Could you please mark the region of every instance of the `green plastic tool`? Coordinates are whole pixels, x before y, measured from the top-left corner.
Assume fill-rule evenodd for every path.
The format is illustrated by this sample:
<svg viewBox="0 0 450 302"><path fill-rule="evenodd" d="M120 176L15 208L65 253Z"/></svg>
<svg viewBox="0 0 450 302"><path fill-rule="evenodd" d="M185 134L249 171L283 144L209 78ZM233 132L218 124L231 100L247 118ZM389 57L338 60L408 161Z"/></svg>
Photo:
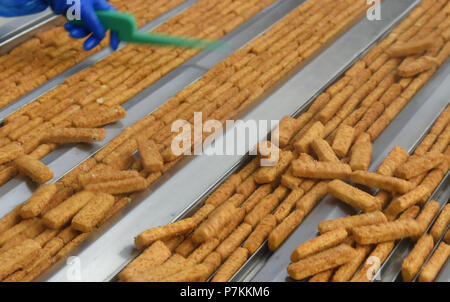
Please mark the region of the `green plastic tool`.
<svg viewBox="0 0 450 302"><path fill-rule="evenodd" d="M109 10L98 10L96 13L105 29L109 29L118 33L120 41L131 43L144 44L148 44L164 46L170 46L190 48L196 48L213 50L224 44L219 42L199 39L179 37L175 36L153 33L144 33L137 30L136 20L134 15L126 13ZM74 20L69 22L76 25L83 26L81 21Z"/></svg>

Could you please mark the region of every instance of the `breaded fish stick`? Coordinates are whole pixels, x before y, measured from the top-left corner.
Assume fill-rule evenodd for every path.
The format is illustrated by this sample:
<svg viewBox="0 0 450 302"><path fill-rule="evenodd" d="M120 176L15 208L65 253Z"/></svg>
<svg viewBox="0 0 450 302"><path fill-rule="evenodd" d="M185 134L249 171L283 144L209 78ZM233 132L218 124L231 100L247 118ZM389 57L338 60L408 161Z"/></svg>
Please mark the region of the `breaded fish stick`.
<svg viewBox="0 0 450 302"><path fill-rule="evenodd" d="M299 261L288 266L287 270L290 277L296 280L302 280L308 277L327 270L337 267L346 263L352 260L356 255L356 251L347 244L342 244L338 246L330 249L329 249L317 254L308 257Z"/></svg>
<svg viewBox="0 0 450 302"><path fill-rule="evenodd" d="M272 187L270 184L266 184L259 187L248 199L242 204L242 208L244 208L246 212L247 213L251 212L256 205L264 198L269 194L272 192Z"/></svg>
<svg viewBox="0 0 450 302"><path fill-rule="evenodd" d="M140 176L136 177L130 178L116 181L111 181L103 182L99 183L89 184L84 187L87 191L108 193L115 195L119 194L130 193L145 190L147 187L147 182L145 178Z"/></svg>
<svg viewBox="0 0 450 302"><path fill-rule="evenodd" d="M278 139L279 145L281 148L286 147L292 137L299 131L302 124L300 121L294 118L287 116L285 116L280 122L278 126Z"/></svg>
<svg viewBox="0 0 450 302"><path fill-rule="evenodd" d="M245 222L255 227L266 215L271 213L279 204L287 194L288 189L281 186L279 186L273 193L267 196L263 199L253 208L251 212L247 214L245 218Z"/></svg>
<svg viewBox="0 0 450 302"><path fill-rule="evenodd" d="M441 153L435 152L428 152L423 156L419 156L412 158L408 161L396 169L395 176L406 179L410 179L421 174L430 170L438 166L445 160L445 156Z"/></svg>
<svg viewBox="0 0 450 302"><path fill-rule="evenodd" d="M163 226L156 227L145 231L138 235L135 239L135 244L137 249L142 249L148 246L152 243L159 240L163 241L172 238L176 236L185 234L192 230L196 227L196 224L192 218L188 218Z"/></svg>
<svg viewBox="0 0 450 302"><path fill-rule="evenodd" d="M150 172L156 172L161 171L164 167L164 161L154 141L150 140L138 139L138 149L144 169Z"/></svg>
<svg viewBox="0 0 450 302"><path fill-rule="evenodd" d="M300 260L317 253L338 245L346 239L348 235L347 231L344 229L338 229L326 233L305 242L297 247L291 255L290 259L294 263L300 261Z"/></svg>
<svg viewBox="0 0 450 302"><path fill-rule="evenodd" d="M276 218L272 215L266 215L261 221L250 235L243 245L248 251L251 256L261 245L268 236L273 229L277 226Z"/></svg>
<svg viewBox="0 0 450 302"><path fill-rule="evenodd" d="M42 134L41 141L45 143L91 143L101 141L106 137L106 133L105 129L89 128L50 128L52 129L45 130Z"/></svg>
<svg viewBox="0 0 450 302"><path fill-rule="evenodd" d="M25 175L35 182L42 184L52 179L54 175L52 171L44 164L40 161L28 155L24 155L14 160L14 164L20 173Z"/></svg>
<svg viewBox="0 0 450 302"><path fill-rule="evenodd" d="M402 262L402 276L404 282L411 282L417 274L429 255L432 251L434 246L434 242L432 236L426 234L419 239L410 253Z"/></svg>
<svg viewBox="0 0 450 302"><path fill-rule="evenodd" d="M72 220L72 228L79 231L86 233L93 231L101 220L107 213L112 207L115 201L114 196L109 194L103 193L97 193L93 199L82 209L75 216Z"/></svg>
<svg viewBox="0 0 450 302"><path fill-rule="evenodd" d="M144 273L152 268L160 265L166 261L171 255L171 251L160 241L155 241L151 246L146 249L118 275L119 279L122 281L126 281L130 279L135 276L139 276L140 274Z"/></svg>
<svg viewBox="0 0 450 302"><path fill-rule="evenodd" d="M357 245L355 249L356 251L356 256L352 260L341 266L336 270L331 280L333 282L348 282L353 276L365 259L372 249L372 246L368 245Z"/></svg>
<svg viewBox="0 0 450 302"><path fill-rule="evenodd" d="M399 214L407 209L412 206L416 204L425 197L428 192L428 187L420 185L414 189L407 193L395 199L389 205L386 209L385 213L389 220L394 220Z"/></svg>
<svg viewBox="0 0 450 302"><path fill-rule="evenodd" d="M444 241L448 244L450 244L450 228L445 235L444 237Z"/></svg>
<svg viewBox="0 0 450 302"><path fill-rule="evenodd" d="M364 245L384 242L389 241L393 241L404 238L413 236L417 236L420 232L420 227L418 223L413 219L403 219L390 222L380 224L356 227L352 229L352 233L356 242Z"/></svg>
<svg viewBox="0 0 450 302"><path fill-rule="evenodd" d="M345 228L347 231L351 231L352 228L356 227L383 223L387 222L386 216L382 212L379 211L375 212L367 213L359 215L351 216L335 219L321 222L318 226L319 231L323 234L327 232L341 228Z"/></svg>
<svg viewBox="0 0 450 302"><path fill-rule="evenodd" d="M394 248L396 242L392 241L387 241L389 242L384 242L377 245L373 251L372 251L360 270L356 274L351 280L351 282L370 282L373 278L379 269L379 265L383 264L386 259L390 254Z"/></svg>
<svg viewBox="0 0 450 302"><path fill-rule="evenodd" d="M23 147L22 147L20 143L18 143L14 142L0 148L0 164L3 164L12 161L17 158L23 155L24 153Z"/></svg>
<svg viewBox="0 0 450 302"><path fill-rule="evenodd" d="M324 134L324 129L325 129L322 123L318 121L311 126L311 127L301 138L294 143L294 148L300 153L309 153L311 149L310 150L310 146L313 140L317 138L323 138Z"/></svg>
<svg viewBox="0 0 450 302"><path fill-rule="evenodd" d="M279 224L270 232L268 239L268 246L271 251L276 251L282 244L290 235L301 223L306 216L303 210L297 209L291 213Z"/></svg>
<svg viewBox="0 0 450 302"><path fill-rule="evenodd" d="M417 54L421 54L422 53L431 47L432 47L435 41L435 38L431 37L427 38L426 38L396 45L386 50L386 53L391 57L404 57Z"/></svg>
<svg viewBox="0 0 450 302"><path fill-rule="evenodd" d="M332 276L334 272L334 270L332 269L325 271L317 274L312 277L307 281L309 282L329 282L329 281Z"/></svg>
<svg viewBox="0 0 450 302"><path fill-rule="evenodd" d="M226 224L230 222L236 213L237 209L232 203L225 203L223 205L210 215L210 217L197 228L194 232L192 238L194 242L201 243L206 241L216 236L219 232Z"/></svg>
<svg viewBox="0 0 450 302"><path fill-rule="evenodd" d="M433 68L438 66L439 64L437 60L433 57L427 56L423 56L410 63L405 65L401 65L397 70L398 75L399 75L406 78L412 77Z"/></svg>
<svg viewBox="0 0 450 302"><path fill-rule="evenodd" d="M249 251L245 248L237 248L219 269L214 276L210 282L226 282L230 280L230 279L239 269L247 260L249 256Z"/></svg>
<svg viewBox="0 0 450 302"><path fill-rule="evenodd" d="M83 187L92 184L112 181L116 181L140 176L139 172L131 170L127 171L105 170L100 171L94 171L83 174L78 175L79 182Z"/></svg>
<svg viewBox="0 0 450 302"><path fill-rule="evenodd" d="M87 191L83 191L74 195L57 206L45 214L43 218L43 222L48 228L55 229L60 228L67 223L89 202L95 197L94 193Z"/></svg>
<svg viewBox="0 0 450 302"><path fill-rule="evenodd" d="M450 204L446 204L438 217L430 231L430 233L433 237L435 241L437 243L444 233L450 222Z"/></svg>
<svg viewBox="0 0 450 302"><path fill-rule="evenodd" d="M433 219L439 211L440 207L439 203L433 200L432 200L427 204L425 205L420 213L416 219L421 229L421 230L420 234L416 237L411 238L415 241L416 241L425 233L428 227L431 223Z"/></svg>
<svg viewBox="0 0 450 302"><path fill-rule="evenodd" d="M378 200L373 196L367 193L340 180L332 180L328 185L328 192L335 197L356 208L364 211L365 212L372 212L380 209Z"/></svg>
<svg viewBox="0 0 450 302"><path fill-rule="evenodd" d="M287 216L288 216L292 209L296 204L299 199L304 195L304 191L302 189L298 188L299 189L292 190L290 193L283 201L278 207L275 212L274 215L279 223Z"/></svg>
<svg viewBox="0 0 450 302"><path fill-rule="evenodd" d="M304 212L305 216L309 214L314 207L325 197L328 192L328 182L326 181L322 181L315 184L299 201L298 200L296 205L297 209L301 210Z"/></svg>
<svg viewBox="0 0 450 302"><path fill-rule="evenodd" d="M108 124L110 124L120 120L126 117L126 111L119 105L115 106L102 106L95 110L89 112L85 115L80 115L76 117L78 118L73 119L73 123L76 128L94 128Z"/></svg>
<svg viewBox="0 0 450 302"><path fill-rule="evenodd" d="M254 175L254 179L257 184L263 184L272 182L284 172L294 157L292 152L288 151L281 151L279 154L279 160L275 166L264 166L259 169Z"/></svg>
<svg viewBox="0 0 450 302"><path fill-rule="evenodd" d="M409 157L409 153L404 149L399 146L395 146L384 160L378 169L376 173L387 176L393 176L397 168L407 161Z"/></svg>
<svg viewBox="0 0 450 302"><path fill-rule="evenodd" d="M450 254L450 246L443 242L441 242L436 250L421 272L419 278L419 282L433 282L436 278L442 268L445 264Z"/></svg>
<svg viewBox="0 0 450 302"><path fill-rule="evenodd" d="M146 271L141 274L131 277L127 282L156 282L160 280L165 277L169 276L178 272L182 270L186 267L187 263L186 259L182 256L178 254L173 254L169 259L159 266L153 268Z"/></svg>
<svg viewBox="0 0 450 302"><path fill-rule="evenodd" d="M217 248L216 250L221 256L223 260L227 259L235 249L237 249L245 239L249 236L252 231L252 226L246 223L243 223L231 233Z"/></svg>
<svg viewBox="0 0 450 302"><path fill-rule="evenodd" d="M305 162L300 160L296 160L292 162L292 171L295 176L300 177L318 179L348 179L352 172L351 168L348 164L325 162Z"/></svg>
<svg viewBox="0 0 450 302"><path fill-rule="evenodd" d="M339 160L335 153L327 141L321 138L317 138L312 141L311 146L315 154L316 154L320 161L329 162L339 162Z"/></svg>
<svg viewBox="0 0 450 302"><path fill-rule="evenodd" d="M370 165L372 157L372 143L370 137L367 133L362 133L356 140L351 150L350 163L349 163L353 171L360 170L367 171Z"/></svg>
<svg viewBox="0 0 450 302"><path fill-rule="evenodd" d="M239 174L233 174L209 196L205 202L205 204L212 204L212 205L217 207L218 206L227 200L235 191L237 187L242 181L242 180Z"/></svg>
<svg viewBox="0 0 450 302"><path fill-rule="evenodd" d="M2 280L10 274L32 262L38 256L41 249L39 244L33 240L27 239L18 245L0 254L0 263L2 264L0 267L0 280Z"/></svg>
<svg viewBox="0 0 450 302"><path fill-rule="evenodd" d="M413 189L414 185L412 183L402 179L394 177L382 175L375 173L364 171L356 171L350 174L350 180L355 183L360 184L367 186L376 187L388 191L388 192L399 193L403 194L408 192Z"/></svg>
<svg viewBox="0 0 450 302"><path fill-rule="evenodd" d="M346 125L344 125L338 129L335 136L332 146L332 148L339 157L345 157L347 154L353 141L355 133L355 129L353 127Z"/></svg>
<svg viewBox="0 0 450 302"><path fill-rule="evenodd" d="M38 188L30 198L22 207L20 210L20 214L22 218L27 219L38 216L42 211L51 201L54 196L58 190L58 186L55 182L51 184L43 185Z"/></svg>

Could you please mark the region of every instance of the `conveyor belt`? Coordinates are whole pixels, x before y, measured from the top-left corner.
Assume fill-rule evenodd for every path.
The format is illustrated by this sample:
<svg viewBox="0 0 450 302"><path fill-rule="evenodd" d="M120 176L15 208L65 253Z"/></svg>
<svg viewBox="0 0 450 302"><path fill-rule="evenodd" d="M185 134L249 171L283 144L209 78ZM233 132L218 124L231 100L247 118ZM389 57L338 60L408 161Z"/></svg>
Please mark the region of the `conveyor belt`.
<svg viewBox="0 0 450 302"><path fill-rule="evenodd" d="M136 235L143 230L153 226L160 225L184 216L196 206L219 183L225 178L247 158L239 156L221 157L213 157L199 157L194 159L184 168L174 172L170 179L161 186L161 181L155 184L147 191L139 195L116 219L126 213L127 215L114 225L110 221L91 237L96 239L90 242L86 242L73 252L82 262L87 264L82 267L83 280L90 281L112 280L116 274L137 255L132 242L132 236ZM340 38L326 50L298 73L287 81L249 114L245 116L244 120L270 120L297 113L315 96L337 77L374 43L384 36L387 31L411 9L418 1L388 1L383 2L382 10L384 9L383 21L377 22L372 22L365 19ZM66 281L66 269L61 262L53 271L43 276L42 280L59 281ZM263 138L267 134L261 134L260 137L254 137L249 145ZM117 238L129 238L119 242ZM105 228L111 228L104 234Z"/></svg>
<svg viewBox="0 0 450 302"><path fill-rule="evenodd" d="M134 97L122 106L127 110L127 117L117 123L105 127L107 134L106 139L99 143L88 145L67 145L56 150L42 160L55 174L53 181L60 178L98 151L126 128L153 111L175 94L202 76L207 70L208 64L216 64L247 42L264 31L274 23L300 4L303 1L295 0L287 0L276 2L262 11L251 20L223 38L229 45L228 50L209 54L201 53L183 64L154 84ZM19 175L0 188L0 218L12 210L16 205L28 199L36 188L34 184L28 183Z"/></svg>

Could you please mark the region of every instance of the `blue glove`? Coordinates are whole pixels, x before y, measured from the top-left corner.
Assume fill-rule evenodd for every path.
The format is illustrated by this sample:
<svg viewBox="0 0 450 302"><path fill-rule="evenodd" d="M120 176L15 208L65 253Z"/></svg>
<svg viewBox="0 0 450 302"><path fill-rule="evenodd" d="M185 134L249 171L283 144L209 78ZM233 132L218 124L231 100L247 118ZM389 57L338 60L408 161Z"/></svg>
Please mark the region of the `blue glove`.
<svg viewBox="0 0 450 302"><path fill-rule="evenodd" d="M48 2L41 0L0 0L0 16L5 17L14 17L21 16L38 13L44 11L48 6Z"/></svg>
<svg viewBox="0 0 450 302"><path fill-rule="evenodd" d="M84 50L90 50L95 47L104 39L106 32L95 12L97 10L114 10L116 9L105 0L80 0L81 20L84 24L83 28L69 23L65 24L65 28L73 38L83 38L93 33L84 43ZM50 5L55 14L60 14L65 15L67 11L73 4L67 4L67 0L44 0ZM111 32L110 43L111 48L115 50L117 49L120 41L119 41L117 33Z"/></svg>
<svg viewBox="0 0 450 302"><path fill-rule="evenodd" d="M81 20L84 24L83 28L69 23L65 24L65 28L73 38L83 38L93 33L84 43L84 50L90 50L99 44L104 39L106 32L95 12L95 10L114 10L114 7L105 0L77 0L80 1ZM74 1L72 4L67 4L67 0L0 0L0 16L7 17L23 16L40 12L50 6L55 14L65 15L68 9L74 5ZM117 33L111 32L110 43L111 48L115 50L117 49L120 41L119 41Z"/></svg>

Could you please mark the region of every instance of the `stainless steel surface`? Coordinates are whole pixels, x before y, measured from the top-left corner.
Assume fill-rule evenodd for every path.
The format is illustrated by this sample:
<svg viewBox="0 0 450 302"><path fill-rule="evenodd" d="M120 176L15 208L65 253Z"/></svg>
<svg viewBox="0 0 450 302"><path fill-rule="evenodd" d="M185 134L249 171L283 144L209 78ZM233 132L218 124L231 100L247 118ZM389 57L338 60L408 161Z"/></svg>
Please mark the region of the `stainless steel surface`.
<svg viewBox="0 0 450 302"><path fill-rule="evenodd" d="M110 223L92 236L93 241L87 242L74 252L82 263L82 281L103 281L113 279L116 274L137 255L133 245L133 237L142 231L151 227L168 223L180 217L180 213L185 213L197 205L202 199L209 192L246 158L242 156L202 156L193 158L185 168L176 170L170 178L161 185L164 180L160 181L147 191L143 193L117 216L115 221ZM358 24L272 94L243 119L244 121L253 120L277 120L286 115L292 115L300 109L329 83L358 58L358 56L383 35L399 17L419 1L400 1L388 0L382 5L386 11L383 22L371 22L365 19ZM42 278L51 281L66 281L67 266L60 263L59 267ZM261 133L256 137L251 137L250 147L268 134ZM276 20L268 20L272 25ZM111 228L104 232L107 227Z"/></svg>
<svg viewBox="0 0 450 302"><path fill-rule="evenodd" d="M449 104L448 93L448 88L450 84L450 62L447 62L434 76L426 86L416 95L379 138L375 143L373 152L374 156L371 168L372 170L379 166L379 165L396 144L408 150L411 150L429 129L435 119L444 108ZM290 262L290 255L295 248L300 244L310 239L314 238L317 234L317 224L323 221L356 214L354 210L335 199L328 195L312 212L280 248L276 253L270 253L263 257L267 264L253 276L249 276L242 280L261 281L282 281L289 280L286 269ZM450 190L447 181L446 194Z"/></svg>
<svg viewBox="0 0 450 302"><path fill-rule="evenodd" d="M299 0L281 0L268 7L248 22L222 39L230 46L225 51L210 53L203 52L186 62L154 84L137 95L123 105L127 112L127 117L112 125L106 126L107 136L104 141L94 144L85 144L67 145L52 153L42 160L54 171L54 182L60 178L103 147L113 138L126 128L153 111L181 90L199 78L207 71L203 68L198 66L196 62L203 60L206 54L211 62L220 62L224 55L227 56L243 45L245 41L252 38L255 33L259 34L280 18L300 4ZM14 207L28 199L37 187L30 182L26 182L24 178L18 176L0 188L0 217L11 211ZM63 81L64 75L59 75L56 80ZM104 55L98 53L87 60L94 60L97 55ZM178 7L178 12L188 7ZM192 5L192 1L187 1L186 5ZM147 25L155 27L156 23ZM164 22L159 19L159 23Z"/></svg>
<svg viewBox="0 0 450 302"><path fill-rule="evenodd" d="M107 47L80 62L37 88L23 96L14 102L5 107L0 109L0 123L7 116L24 106L33 101L37 98L63 83L66 78L80 71L93 65L97 62L102 60L111 54L112 50ZM150 31L157 27L172 17L184 11L194 4L198 0L187 0L187 1L174 8L168 12L153 20L139 29L139 31L143 31L145 32ZM43 25L39 23L33 26L33 28L39 28ZM10 39L10 40L23 38L21 35ZM4 46L0 43L0 50L7 46ZM124 47L125 45L121 43L120 48ZM11 41L7 42L11 44Z"/></svg>

